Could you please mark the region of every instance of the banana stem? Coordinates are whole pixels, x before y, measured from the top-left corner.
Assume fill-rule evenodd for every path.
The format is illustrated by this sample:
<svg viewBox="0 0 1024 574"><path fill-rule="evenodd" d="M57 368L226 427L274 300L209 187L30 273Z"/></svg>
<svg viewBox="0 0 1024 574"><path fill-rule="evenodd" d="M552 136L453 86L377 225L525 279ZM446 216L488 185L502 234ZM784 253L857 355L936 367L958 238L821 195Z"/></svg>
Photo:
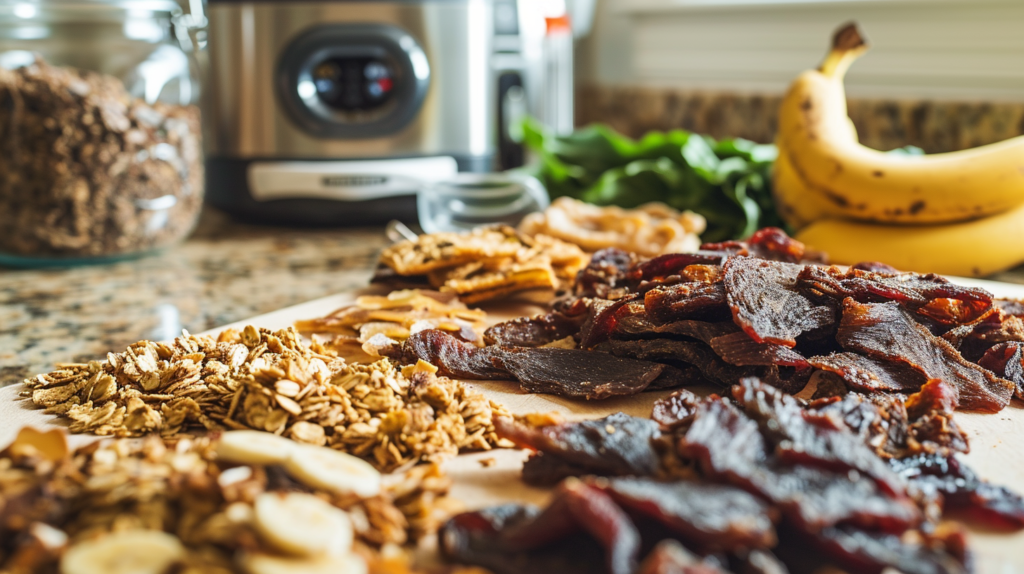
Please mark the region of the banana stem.
<svg viewBox="0 0 1024 574"><path fill-rule="evenodd" d="M820 72L829 77L840 79L844 77L850 65L868 49L868 45L853 21L839 28L833 35L832 48L819 68Z"/></svg>

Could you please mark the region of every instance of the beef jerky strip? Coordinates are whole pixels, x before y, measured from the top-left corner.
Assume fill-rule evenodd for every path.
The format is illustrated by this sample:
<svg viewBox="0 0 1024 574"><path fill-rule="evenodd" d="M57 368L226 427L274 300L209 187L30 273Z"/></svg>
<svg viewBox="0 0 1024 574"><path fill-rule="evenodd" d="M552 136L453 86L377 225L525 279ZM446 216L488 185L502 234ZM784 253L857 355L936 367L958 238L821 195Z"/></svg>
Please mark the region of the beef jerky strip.
<svg viewBox="0 0 1024 574"><path fill-rule="evenodd" d="M923 453L918 455L889 461L893 468L910 484L921 490L927 496L942 495L946 510L957 510L987 526L1014 529L1024 528L1024 498L1006 488L982 480L955 456L938 453Z"/></svg>
<svg viewBox="0 0 1024 574"><path fill-rule="evenodd" d="M905 364L920 372L930 379L940 379L954 386L959 394L959 407L996 413L1008 404L1015 388L1014 384L965 359L945 340L932 334L927 328L917 322L895 302L861 304L848 297L844 301L841 321L836 340L847 350L857 351L892 362Z"/></svg>
<svg viewBox="0 0 1024 574"><path fill-rule="evenodd" d="M827 528L806 538L820 551L825 559L841 566L851 572L878 573L891 569L906 574L966 574L970 571L965 565L963 559L958 557L945 545L934 541L918 543L904 541L900 536L866 532L850 528Z"/></svg>
<svg viewBox="0 0 1024 574"><path fill-rule="evenodd" d="M478 348L462 342L439 330L424 330L413 335L399 346L386 349L384 354L406 364L422 360L437 366L442 375L466 379L497 380L517 379L525 391L554 394L573 398L600 399L618 395L631 395L641 392L662 375L675 379L682 376L681 372L665 365L576 349L493 347ZM678 386L685 380L662 381L662 386Z"/></svg>
<svg viewBox="0 0 1024 574"><path fill-rule="evenodd" d="M658 425L653 421L617 413L602 419L568 423L537 428L528 427L503 417L495 419L495 428L498 435L522 447L541 452L543 456L531 458L524 467L524 480L531 484L551 484L546 480L539 480L547 474L539 472L533 474L536 480L529 478L532 472L531 465L549 465L549 461L564 461L579 471L575 474L590 474L602 476L652 476L659 470L660 458L652 441L661 436Z"/></svg>
<svg viewBox="0 0 1024 574"><path fill-rule="evenodd" d="M698 319L715 321L728 319L730 313L727 306L726 290L723 283L688 282L650 289L644 295L644 304L649 318L653 321L661 324L690 319Z"/></svg>
<svg viewBox="0 0 1024 574"><path fill-rule="evenodd" d="M675 336L691 338L708 344L715 338L741 331L732 321L710 322L694 320L683 320L660 324L652 322L645 314L632 314L620 318L613 331L612 337L620 339L646 339Z"/></svg>
<svg viewBox="0 0 1024 574"><path fill-rule="evenodd" d="M652 518L666 527L690 547L703 554L723 552L736 552L773 547L776 541L773 512L763 501L735 487L682 480L666 483L647 478L619 478L594 481L593 485L611 496L614 501L627 510Z"/></svg>
<svg viewBox="0 0 1024 574"><path fill-rule="evenodd" d="M817 412L804 409L795 398L755 379L745 379L732 388L732 397L744 412L759 424L762 434L774 448L774 453L784 461L842 472L854 470L871 478L886 492L895 498L904 498L906 494L898 477L880 457L844 425L837 425L827 417L820 416Z"/></svg>
<svg viewBox="0 0 1024 574"><path fill-rule="evenodd" d="M660 542L645 558L637 574L730 574L721 568L714 559L702 559L688 550L675 540L665 539Z"/></svg>
<svg viewBox="0 0 1024 574"><path fill-rule="evenodd" d="M802 334L832 325L835 321L834 311L830 307L816 304L796 290L797 278L804 267L799 265L762 260L751 257L732 257L724 265L724 283L728 303L735 321L751 338L760 343L770 343L792 347L796 345L796 338Z"/></svg>
<svg viewBox="0 0 1024 574"><path fill-rule="evenodd" d="M580 297L591 297L605 299L617 299L627 292L629 283L627 276L630 270L637 262L637 255L617 248L609 248L595 252L587 266L577 274L575 285L575 294Z"/></svg>
<svg viewBox="0 0 1024 574"><path fill-rule="evenodd" d="M927 380L925 375L905 365L876 359L862 354L847 352L838 352L823 356L812 357L806 360L811 366L837 375L852 389L868 393L881 391L898 392L913 392L920 388Z"/></svg>
<svg viewBox="0 0 1024 574"><path fill-rule="evenodd" d="M804 368L809 366L806 359L798 352L789 347L767 343L759 343L750 338L746 333L739 332L717 337L710 342L710 347L725 361L736 366L761 366L774 365Z"/></svg>
<svg viewBox="0 0 1024 574"><path fill-rule="evenodd" d="M999 376L1014 383L1016 397L1024 400L1024 342L1011 342L999 343L988 349L978 362L978 364Z"/></svg>
<svg viewBox="0 0 1024 574"><path fill-rule="evenodd" d="M590 308L590 300L580 299L564 309L533 317L522 317L493 325L484 332L484 341L488 345L523 347L537 347L578 334L583 323L587 319Z"/></svg>
<svg viewBox="0 0 1024 574"><path fill-rule="evenodd" d="M679 275L687 266L694 265L719 264L730 254L720 251L708 251L702 250L692 253L681 253L660 255L637 265L630 270L628 274L629 280L636 284L644 281L649 282Z"/></svg>
<svg viewBox="0 0 1024 574"><path fill-rule="evenodd" d="M706 243L701 246L701 250L726 252L735 255L747 255L763 259L793 263L797 263L804 259L805 249L804 244L788 236L782 229L775 227L766 227L754 232L746 241L727 241L719 243Z"/></svg>
<svg viewBox="0 0 1024 574"><path fill-rule="evenodd" d="M980 318L992 307L992 295L983 289L960 286L940 276L932 274L922 275L907 273L893 274L854 270L843 271L836 267L828 268L808 266L799 273L799 283L801 287L830 298L836 304L849 296L862 303L893 301L941 323L955 325L969 323Z"/></svg>
<svg viewBox="0 0 1024 574"><path fill-rule="evenodd" d="M701 401L695 394L687 390L683 389L673 393L669 396L658 400L653 405L651 418L660 425L665 432L688 425L692 420Z"/></svg>
<svg viewBox="0 0 1024 574"><path fill-rule="evenodd" d="M638 550L639 536L626 516L619 511L602 512L605 508L591 512L581 511L580 516L602 520L607 524L580 524L578 518L572 514L573 508L588 505L593 499L575 497L570 505L565 499L574 496L570 494L555 499L557 507L543 511L531 506L511 504L455 515L438 530L438 544L441 555L449 561L483 567L497 574L590 574L609 571L608 556L614 556L618 560ZM584 526L603 532L621 532L621 538L613 541L612 548L605 548ZM545 534L545 539L529 539L520 535L530 531ZM509 531L521 533L516 540L507 540ZM623 568L616 572L630 574L631 570Z"/></svg>
<svg viewBox="0 0 1024 574"><path fill-rule="evenodd" d="M635 302L638 297L635 293L613 302L594 300L591 305L590 314L581 326L580 333L580 348L589 349L610 337L617 324L619 317L635 313L630 305Z"/></svg>
<svg viewBox="0 0 1024 574"><path fill-rule="evenodd" d="M763 497L779 508L790 521L800 529L814 533L824 527L840 523L847 523L899 533L920 521L920 511L908 500L891 498L878 489L874 481L848 473L840 473L803 466L786 465L770 454L758 424L734 406L719 398L711 398L701 403L691 424L678 446L681 455L696 459L705 476L721 479Z"/></svg>

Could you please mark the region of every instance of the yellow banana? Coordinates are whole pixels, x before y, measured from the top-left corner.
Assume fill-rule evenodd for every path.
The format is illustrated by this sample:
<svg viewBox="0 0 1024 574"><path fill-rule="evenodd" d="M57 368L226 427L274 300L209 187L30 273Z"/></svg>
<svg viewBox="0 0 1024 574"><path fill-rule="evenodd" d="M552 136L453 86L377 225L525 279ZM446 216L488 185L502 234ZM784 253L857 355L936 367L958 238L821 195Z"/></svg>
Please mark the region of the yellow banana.
<svg viewBox="0 0 1024 574"><path fill-rule="evenodd" d="M920 156L892 155L859 145L855 134L849 127L843 81L846 70L867 48L855 25L851 24L835 33L832 50L820 68L802 73L789 89L780 107L779 140L788 150L793 167L803 180L821 190L843 216L868 221L922 223L954 222L999 213L1024 204L1024 136L964 151Z"/></svg>
<svg viewBox="0 0 1024 574"><path fill-rule="evenodd" d="M822 192L804 181L794 169L784 142L777 142L778 154L773 166L772 175L772 193L778 214L788 225L795 229L800 229L823 218L841 216L840 212L826 197Z"/></svg>
<svg viewBox="0 0 1024 574"><path fill-rule="evenodd" d="M826 219L813 223L797 233L796 238L814 249L826 252L834 264L853 264L863 261L880 261L905 271L927 272L963 276L983 276L1010 268L1024 262L1024 205L999 214L965 222L925 225L877 224L834 219Z"/></svg>

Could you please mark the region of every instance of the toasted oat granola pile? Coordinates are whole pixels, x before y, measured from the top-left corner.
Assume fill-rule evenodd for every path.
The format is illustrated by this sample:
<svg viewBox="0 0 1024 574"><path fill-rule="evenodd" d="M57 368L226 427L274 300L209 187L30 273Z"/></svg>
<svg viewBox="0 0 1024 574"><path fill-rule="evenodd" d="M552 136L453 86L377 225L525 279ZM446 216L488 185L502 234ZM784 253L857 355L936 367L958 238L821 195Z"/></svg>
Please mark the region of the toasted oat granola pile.
<svg viewBox="0 0 1024 574"><path fill-rule="evenodd" d="M313 488L289 475L285 466L228 462L219 455L217 438L165 440L152 435L144 439L107 439L70 452L60 430L45 433L24 429L16 442L0 453L0 571L15 573L92 572L108 574L126 572L233 573L264 574L277 571L320 572L326 565L343 572L377 571L409 561L401 547L434 530L457 506L446 496L450 483L435 464L417 466L393 484L367 496ZM290 533L303 531L303 518L315 524L314 534L335 527L322 555L315 536L295 540Z"/></svg>
<svg viewBox="0 0 1024 574"><path fill-rule="evenodd" d="M59 365L56 371L25 380L26 393L36 405L71 420L71 432L123 437L134 437L154 433L170 439L196 430L253 429L282 435L304 443L329 446L367 459L384 471L415 461L438 461L464 450L486 450L499 445L492 420L505 410L462 383L433 374L437 370L425 363L399 371L386 359L367 365L349 364L315 340L307 345L293 328L273 332L248 326L241 332L226 330L217 338L184 334L168 344L141 340L120 353L109 353L105 361Z"/></svg>

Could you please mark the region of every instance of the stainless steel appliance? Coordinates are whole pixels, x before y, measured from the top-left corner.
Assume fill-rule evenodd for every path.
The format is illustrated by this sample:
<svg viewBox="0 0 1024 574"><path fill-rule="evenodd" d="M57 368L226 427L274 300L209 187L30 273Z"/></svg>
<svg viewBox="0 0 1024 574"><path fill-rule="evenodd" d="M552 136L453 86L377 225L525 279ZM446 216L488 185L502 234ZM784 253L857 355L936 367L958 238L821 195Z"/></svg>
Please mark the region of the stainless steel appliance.
<svg viewBox="0 0 1024 574"><path fill-rule="evenodd" d="M415 193L422 183L444 179L459 171L489 171L495 167L498 124L497 73L492 65L496 0L258 1L208 0L209 87L204 104L204 122L207 129L208 201L234 214L275 222L314 224L370 223L397 217L412 220L415 216Z"/></svg>

